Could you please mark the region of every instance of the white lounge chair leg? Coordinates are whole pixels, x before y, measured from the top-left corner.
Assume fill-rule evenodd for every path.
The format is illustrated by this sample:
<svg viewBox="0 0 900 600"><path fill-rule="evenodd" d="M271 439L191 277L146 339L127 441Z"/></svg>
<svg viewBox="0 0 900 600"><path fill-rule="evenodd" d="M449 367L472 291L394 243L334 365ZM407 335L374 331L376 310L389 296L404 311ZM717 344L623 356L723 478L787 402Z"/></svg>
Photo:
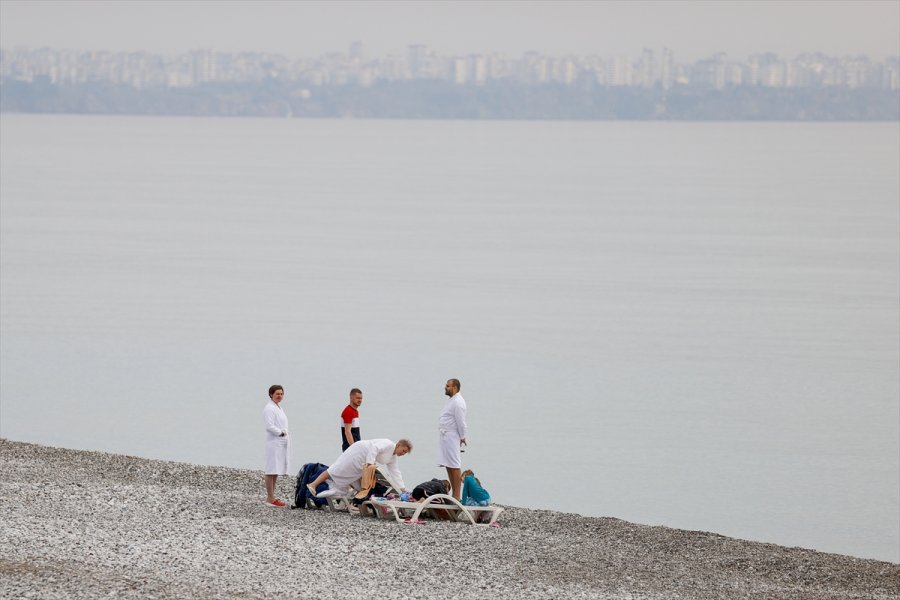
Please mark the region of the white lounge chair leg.
<svg viewBox="0 0 900 600"><path fill-rule="evenodd" d="M403 523L403 520L400 515L400 511L395 507L392 506L390 507L397 522Z"/></svg>

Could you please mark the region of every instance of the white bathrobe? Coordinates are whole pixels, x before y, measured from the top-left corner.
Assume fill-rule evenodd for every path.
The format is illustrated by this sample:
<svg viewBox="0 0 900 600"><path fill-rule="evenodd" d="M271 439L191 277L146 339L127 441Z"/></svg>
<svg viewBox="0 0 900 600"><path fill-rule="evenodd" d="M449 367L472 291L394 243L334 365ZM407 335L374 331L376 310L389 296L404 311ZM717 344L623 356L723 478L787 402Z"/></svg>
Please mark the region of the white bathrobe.
<svg viewBox="0 0 900 600"><path fill-rule="evenodd" d="M266 454L265 475L287 475L289 471L290 437L288 426L288 420L284 411L278 404L270 400L266 405L263 411L263 416L266 433ZM281 437L283 431L285 435Z"/></svg>
<svg viewBox="0 0 900 600"><path fill-rule="evenodd" d="M460 440L466 438L467 433L466 414L466 403L461 394L457 393L446 401L444 408L439 418L439 439L438 466L461 468Z"/></svg>
<svg viewBox="0 0 900 600"><path fill-rule="evenodd" d="M365 464L377 464L383 466L389 475L402 490L406 489L397 462L399 457L394 454L395 443L388 439L359 440L343 452L328 469L328 473L334 484L333 489L337 489L342 493L347 493L350 485L360 480Z"/></svg>

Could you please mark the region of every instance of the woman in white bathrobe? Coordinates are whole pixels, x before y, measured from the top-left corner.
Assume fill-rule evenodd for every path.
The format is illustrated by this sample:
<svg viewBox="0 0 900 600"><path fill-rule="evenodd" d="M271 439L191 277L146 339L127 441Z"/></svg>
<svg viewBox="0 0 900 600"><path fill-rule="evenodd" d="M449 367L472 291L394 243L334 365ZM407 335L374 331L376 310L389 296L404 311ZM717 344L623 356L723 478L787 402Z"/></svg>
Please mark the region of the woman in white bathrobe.
<svg viewBox="0 0 900 600"><path fill-rule="evenodd" d="M284 395L284 391L281 385L274 385L269 388L270 401L266 405L263 412L263 417L266 433L266 450L265 481L267 498L266 502L271 506L278 507L284 507L285 503L275 497L275 488L278 475L287 475L289 471L288 459L290 450L290 438L287 417L280 405Z"/></svg>
<svg viewBox="0 0 900 600"><path fill-rule="evenodd" d="M366 466L374 464L382 465L393 480L400 487L402 492L407 490L397 463L399 457L404 455L411 451L413 444L404 438L395 443L389 439L359 440L351 446L335 460L333 464L308 486L314 497L316 487L329 478L333 481L330 489L340 494L346 495L349 491L350 486L359 481Z"/></svg>

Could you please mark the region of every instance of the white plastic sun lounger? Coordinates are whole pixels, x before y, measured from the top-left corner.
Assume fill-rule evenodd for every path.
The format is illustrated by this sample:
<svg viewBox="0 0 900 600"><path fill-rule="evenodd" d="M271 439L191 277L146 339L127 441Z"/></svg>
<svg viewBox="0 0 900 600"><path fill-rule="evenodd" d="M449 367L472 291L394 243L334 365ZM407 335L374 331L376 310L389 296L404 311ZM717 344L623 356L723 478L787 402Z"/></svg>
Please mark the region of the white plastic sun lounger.
<svg viewBox="0 0 900 600"><path fill-rule="evenodd" d="M492 525L503 511L502 507L491 505L486 507L474 506L465 506L450 495L442 494L437 494L427 498L421 502L405 502L396 500L372 499L363 504L370 506L377 517L386 518L393 516L397 522L406 522L404 515L412 513L408 520L415 523L424 512L434 510L456 511L456 520L472 524ZM489 521L479 523L476 517L480 515L489 515Z"/></svg>
<svg viewBox="0 0 900 600"><path fill-rule="evenodd" d="M327 493L331 490L327 490L316 497L325 499L329 508L336 511L349 511L350 502L356 492L352 492L348 495L344 495L336 492L331 494Z"/></svg>
<svg viewBox="0 0 900 600"><path fill-rule="evenodd" d="M351 485L347 494L341 494L336 491L327 490L316 497L325 498L330 510L352 512L350 508L353 499L358 491L358 485ZM377 465L376 466L375 475L376 481L387 487L385 494L392 493L400 494L402 490L398 484L393 480L387 472Z"/></svg>
<svg viewBox="0 0 900 600"><path fill-rule="evenodd" d="M345 494L334 488L333 481L328 489L318 494L315 498L324 499L327 503L328 507L332 510L339 511L349 511L350 504L357 491L352 484Z"/></svg>

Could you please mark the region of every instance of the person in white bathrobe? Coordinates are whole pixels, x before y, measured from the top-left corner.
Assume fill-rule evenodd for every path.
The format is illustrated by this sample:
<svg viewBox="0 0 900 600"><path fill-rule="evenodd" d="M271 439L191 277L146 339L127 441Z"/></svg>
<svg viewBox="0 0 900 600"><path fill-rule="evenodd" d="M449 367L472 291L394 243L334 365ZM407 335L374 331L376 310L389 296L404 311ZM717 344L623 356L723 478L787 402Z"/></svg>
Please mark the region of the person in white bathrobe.
<svg viewBox="0 0 900 600"><path fill-rule="evenodd" d="M273 384L269 389L270 400L262 411L266 434L266 448L265 481L267 500L267 504L274 507L284 507L285 503L275 497L276 480L279 475L287 475L289 471L290 436L287 416L280 406L284 396L283 386Z"/></svg>
<svg viewBox="0 0 900 600"><path fill-rule="evenodd" d="M466 419L466 402L460 393L461 385L458 379L449 379L445 385L445 394L448 398L439 419L439 459L438 466L445 466L451 483L453 497L459 500L461 496L462 481L461 470L461 452L466 443L467 428Z"/></svg>
<svg viewBox="0 0 900 600"><path fill-rule="evenodd" d="M389 475L402 491L407 491L398 465L398 458L407 454L412 450L412 443L406 439L402 439L395 443L389 439L374 439L357 441L340 455L328 469L320 474L317 479L308 485L311 495L316 496L316 488L327 479L331 480L329 495L337 494L348 495L350 486L361 480L364 469L370 465L382 465Z"/></svg>

